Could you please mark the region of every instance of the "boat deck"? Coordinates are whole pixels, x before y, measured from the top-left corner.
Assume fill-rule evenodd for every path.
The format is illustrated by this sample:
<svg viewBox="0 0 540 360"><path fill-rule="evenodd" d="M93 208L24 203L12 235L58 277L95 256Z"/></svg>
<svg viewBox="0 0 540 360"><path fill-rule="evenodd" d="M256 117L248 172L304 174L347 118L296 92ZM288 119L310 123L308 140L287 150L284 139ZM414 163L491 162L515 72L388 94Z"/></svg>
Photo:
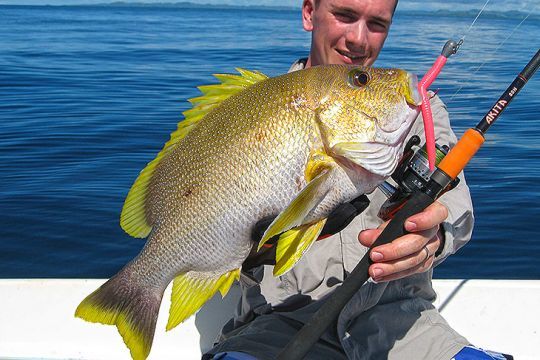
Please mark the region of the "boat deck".
<svg viewBox="0 0 540 360"><path fill-rule="evenodd" d="M76 307L83 298L103 283L104 279L0 279L0 359L131 359L115 327L90 324L73 316ZM539 324L540 316L540 281L518 280L434 280L434 286L438 294L436 305L450 324L477 346L514 355L517 360L531 360L538 359L540 339ZM214 332L228 317L234 305L235 290L226 297L221 307L230 310L216 312L217 297L208 303L199 313L170 332L164 330L168 314L170 287L166 291L162 305L153 346L149 359L200 359L201 349L208 347Z"/></svg>

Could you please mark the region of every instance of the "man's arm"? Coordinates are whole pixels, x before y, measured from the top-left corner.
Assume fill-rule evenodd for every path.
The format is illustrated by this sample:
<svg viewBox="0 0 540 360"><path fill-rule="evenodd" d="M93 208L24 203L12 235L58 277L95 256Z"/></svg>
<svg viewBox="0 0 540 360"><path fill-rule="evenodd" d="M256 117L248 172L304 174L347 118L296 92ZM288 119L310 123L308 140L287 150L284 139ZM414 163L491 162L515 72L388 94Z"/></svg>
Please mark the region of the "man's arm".
<svg viewBox="0 0 540 360"><path fill-rule="evenodd" d="M424 211L409 218L405 226L411 233L397 239L391 243L374 248L371 256L374 263L369 270L372 277L377 281L387 281L402 278L409 275L426 271L433 266L441 263L445 258L454 253L470 239L474 222L472 204L468 187L462 174L460 174L460 182L458 186L441 197ZM431 101L433 114L435 121L435 130L438 144L447 144L452 148L458 140L451 129L445 105L436 95ZM366 246L370 246L380 233L385 224L378 229L365 230L359 234L359 241ZM424 139L421 121L417 120L410 134L417 135Z"/></svg>

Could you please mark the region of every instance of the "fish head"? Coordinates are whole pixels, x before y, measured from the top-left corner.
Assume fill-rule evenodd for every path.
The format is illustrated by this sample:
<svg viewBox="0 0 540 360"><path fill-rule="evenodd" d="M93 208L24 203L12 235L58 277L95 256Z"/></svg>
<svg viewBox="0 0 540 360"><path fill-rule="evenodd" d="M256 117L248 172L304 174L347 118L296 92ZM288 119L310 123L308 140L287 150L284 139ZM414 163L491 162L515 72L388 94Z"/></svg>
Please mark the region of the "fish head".
<svg viewBox="0 0 540 360"><path fill-rule="evenodd" d="M403 70L362 67L336 66L333 80L328 82L321 98L317 113L317 119L326 150L334 157L353 164L381 177L388 177L393 173L402 155L404 141L419 113L421 101L417 88L417 76Z"/></svg>

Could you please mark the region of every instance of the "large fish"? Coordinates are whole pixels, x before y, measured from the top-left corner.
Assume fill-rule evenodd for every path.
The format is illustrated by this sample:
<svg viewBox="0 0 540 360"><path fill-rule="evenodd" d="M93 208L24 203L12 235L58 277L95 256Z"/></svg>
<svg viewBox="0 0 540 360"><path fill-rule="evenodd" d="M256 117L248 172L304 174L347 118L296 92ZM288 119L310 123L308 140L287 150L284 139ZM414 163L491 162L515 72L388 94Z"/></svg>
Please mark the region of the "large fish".
<svg viewBox="0 0 540 360"><path fill-rule="evenodd" d="M239 276L240 267L250 253L253 226L261 219L278 215L260 241L259 248L270 238L280 234L277 244L275 276L288 271L317 238L330 212L339 204L371 191L394 171L401 154L403 142L418 112L419 97L416 92L416 77L400 69L380 69L335 65L315 67L272 78L259 73L239 69L240 75L215 75L222 83L200 87L203 96L191 100L195 107L184 113L185 119L157 157L142 171L128 194L121 216L121 226L133 237L149 237L141 253L77 307L76 316L92 322L116 325L134 359L146 359L150 350L161 300L165 289L173 279L172 301L167 329L171 329L194 313L219 290L224 295Z"/></svg>

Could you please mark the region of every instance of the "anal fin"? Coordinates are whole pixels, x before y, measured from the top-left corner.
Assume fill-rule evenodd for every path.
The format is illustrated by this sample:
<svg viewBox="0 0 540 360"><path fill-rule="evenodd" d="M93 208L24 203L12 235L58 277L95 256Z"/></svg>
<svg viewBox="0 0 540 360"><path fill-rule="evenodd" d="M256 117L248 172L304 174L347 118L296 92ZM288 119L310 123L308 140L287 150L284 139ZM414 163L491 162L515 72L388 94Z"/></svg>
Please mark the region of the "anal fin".
<svg viewBox="0 0 540 360"><path fill-rule="evenodd" d="M170 330L188 318L198 310L219 290L223 298L227 294L234 281L239 279L240 269L236 269L221 275L213 273L194 272L190 272L179 275L174 279L171 300L171 306L167 325L165 329Z"/></svg>

